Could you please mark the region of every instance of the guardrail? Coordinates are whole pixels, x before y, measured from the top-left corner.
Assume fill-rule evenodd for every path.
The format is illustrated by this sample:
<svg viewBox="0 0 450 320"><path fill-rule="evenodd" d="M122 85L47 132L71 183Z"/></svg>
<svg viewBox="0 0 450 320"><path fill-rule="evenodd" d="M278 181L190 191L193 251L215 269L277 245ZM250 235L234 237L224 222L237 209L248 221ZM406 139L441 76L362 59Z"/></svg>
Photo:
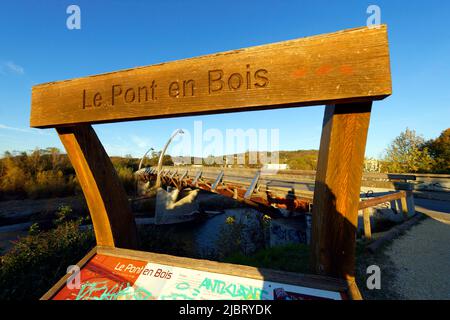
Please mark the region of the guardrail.
<svg viewBox="0 0 450 320"><path fill-rule="evenodd" d="M164 183L179 188L186 186L192 186L209 191L219 193L233 198L244 203L263 209L274 205L279 208L284 208L294 211L305 212L311 204L313 199L313 192L307 193L303 190L295 190L295 184L301 184L301 182L283 179L275 179L281 175L274 175L264 176L257 170L232 170L219 170L215 168L198 168L188 167L175 169L174 167L164 167L161 172L161 178ZM414 215L414 206L412 198L413 196L411 191L402 190L400 191L377 197L367 199L360 202L358 209L363 211L364 232L365 238L370 239L372 234L371 229L370 215L373 207L388 202L400 200L402 214L404 219L407 220L409 215ZM156 176L158 171L154 168L145 168L140 170L136 173L142 176ZM392 179L398 179L413 180L412 176L393 175ZM241 174L252 172L256 174L252 177ZM410 184L406 183L406 189L411 190ZM411 198L411 204L408 206L408 198Z"/></svg>
<svg viewBox="0 0 450 320"><path fill-rule="evenodd" d="M212 192L221 194L257 208L264 212L275 213L274 206L280 209L285 209L291 212L306 212L310 211L311 199L299 196L295 191L291 189L273 188L268 181L261 178L260 172L258 172L252 177L226 175L223 171L219 171L214 175L210 172L204 173L201 169L195 172L162 169L159 174L162 184L168 185L181 189L184 187L193 187ZM154 168L144 168L135 172L140 180L144 182L155 180L158 174L158 170Z"/></svg>
<svg viewBox="0 0 450 320"><path fill-rule="evenodd" d="M373 173L367 172L362 175L361 187L397 190L403 190L406 183L414 190L433 191L450 192L450 175L446 174L425 174L407 173L403 174L391 173ZM310 170L295 170L287 169L268 174L263 170L262 178L285 183L295 183L304 185L307 190L312 191L314 187L316 171ZM201 170L205 173L211 173L216 175L223 170L226 175L246 176L253 177L259 169L253 168L226 168L206 166L197 166L187 165L185 166L164 166L163 169L176 170L188 170L189 172Z"/></svg>

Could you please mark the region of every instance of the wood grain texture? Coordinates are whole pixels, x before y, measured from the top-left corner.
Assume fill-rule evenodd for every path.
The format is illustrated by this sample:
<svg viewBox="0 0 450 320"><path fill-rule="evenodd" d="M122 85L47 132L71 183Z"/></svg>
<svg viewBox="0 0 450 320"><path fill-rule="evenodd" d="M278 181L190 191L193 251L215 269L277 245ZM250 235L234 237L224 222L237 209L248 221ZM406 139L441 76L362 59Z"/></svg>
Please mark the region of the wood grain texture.
<svg viewBox="0 0 450 320"><path fill-rule="evenodd" d="M329 276L338 277L354 282L355 246L360 189L366 140L370 117L371 102L366 103L350 104L327 106L325 111L316 178L313 206L312 239L311 250L312 266L315 272Z"/></svg>
<svg viewBox="0 0 450 320"><path fill-rule="evenodd" d="M91 125L79 125L79 126L60 128L57 129L58 134L66 150L72 164L76 172L77 178L83 191L90 213L98 245L107 246L115 246L129 248L135 248L137 244L136 226L125 191L110 160Z"/></svg>
<svg viewBox="0 0 450 320"><path fill-rule="evenodd" d="M371 229L370 212L370 208L367 208L363 209L363 215L364 231L364 235L366 239L371 239Z"/></svg>
<svg viewBox="0 0 450 320"><path fill-rule="evenodd" d="M347 279L348 293L350 299L353 300L363 300L363 298L358 287L354 278L350 279Z"/></svg>
<svg viewBox="0 0 450 320"><path fill-rule="evenodd" d="M232 264L224 263L208 260L179 257L170 255L147 252L117 248L104 247L98 246L97 253L111 256L148 261L152 263L157 263L172 266L229 275L249 278L253 279L271 281L314 288L319 289L346 292L348 288L346 282L342 280L320 275L311 275L289 272Z"/></svg>
<svg viewBox="0 0 450 320"><path fill-rule="evenodd" d="M370 29L366 27L221 53L161 64L34 86L32 90L32 106L30 123L32 127L51 127L85 123L97 123L215 113L349 102L381 99L391 94L391 83L387 26Z"/></svg>

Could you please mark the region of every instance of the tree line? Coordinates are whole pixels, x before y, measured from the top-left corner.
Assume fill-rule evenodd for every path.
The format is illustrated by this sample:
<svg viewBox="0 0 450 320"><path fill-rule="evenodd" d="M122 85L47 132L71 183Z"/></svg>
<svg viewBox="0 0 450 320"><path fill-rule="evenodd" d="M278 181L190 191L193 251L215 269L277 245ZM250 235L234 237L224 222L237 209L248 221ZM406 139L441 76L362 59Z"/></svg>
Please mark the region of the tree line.
<svg viewBox="0 0 450 320"><path fill-rule="evenodd" d="M31 152L5 152L2 158L0 158L0 200L28 198L34 199L41 198L61 197L81 194L81 190L74 169L66 153L62 153L58 148L47 148L45 149L36 149ZM130 155L123 157L111 157L112 162L120 179L124 186L128 194L132 195L135 190L134 172L138 169L140 159L134 158ZM144 160L144 165L156 166L159 156L159 152L154 152ZM165 155L163 165L174 165L169 155Z"/></svg>
<svg viewBox="0 0 450 320"><path fill-rule="evenodd" d="M386 150L386 154L383 160L385 171L395 173L443 173L450 174L450 128L445 130L435 139L426 140L414 130L407 129L394 139Z"/></svg>
<svg viewBox="0 0 450 320"><path fill-rule="evenodd" d="M75 172L66 154L62 153L56 148L49 148L45 149L37 149L31 152L5 152L0 161L0 200L19 198L42 198L68 196L81 193ZM408 128L393 140L386 150L384 157L380 160L382 172L399 173L443 173L450 174L450 128L446 129L435 139L426 140L414 131ZM279 151L279 163L287 163L290 169L309 170L316 170L318 150L299 150L295 151ZM124 157L111 157L112 162L127 192L133 194L135 186L134 173L138 168L140 160L129 155ZM152 150L143 162L143 166L156 166L158 162L160 153ZM170 155L165 155L163 159L163 165L173 165L174 161ZM248 151L245 155L246 163L249 157ZM259 161L254 167L258 167L262 165ZM202 162L207 165L206 161Z"/></svg>

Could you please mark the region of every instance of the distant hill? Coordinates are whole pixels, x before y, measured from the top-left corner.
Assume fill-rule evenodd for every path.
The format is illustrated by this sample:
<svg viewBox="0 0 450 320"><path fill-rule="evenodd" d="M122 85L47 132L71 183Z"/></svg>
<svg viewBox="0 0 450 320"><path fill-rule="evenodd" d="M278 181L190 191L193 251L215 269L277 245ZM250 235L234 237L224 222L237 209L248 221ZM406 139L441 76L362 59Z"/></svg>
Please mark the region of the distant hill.
<svg viewBox="0 0 450 320"><path fill-rule="evenodd" d="M205 166L221 166L220 163L232 165L234 167L238 167L242 166L252 168L257 168L262 167L262 162L259 156L258 152L247 152L234 155L234 161L230 162L226 162L226 155L220 156L211 156L206 158L194 157L186 158L177 156L172 158L175 165L192 164L201 164ZM278 160L279 164L288 164L289 169L306 170L316 170L318 154L318 150L298 150L294 151L279 151ZM245 159L245 165L238 165L238 160L241 156ZM250 157L258 159L256 163L250 164L249 162ZM271 154L267 152L267 157L270 159Z"/></svg>
<svg viewBox="0 0 450 320"><path fill-rule="evenodd" d="M298 150L296 151L280 151L279 154L280 163L287 163L290 169L307 170L316 170L317 168L318 150Z"/></svg>

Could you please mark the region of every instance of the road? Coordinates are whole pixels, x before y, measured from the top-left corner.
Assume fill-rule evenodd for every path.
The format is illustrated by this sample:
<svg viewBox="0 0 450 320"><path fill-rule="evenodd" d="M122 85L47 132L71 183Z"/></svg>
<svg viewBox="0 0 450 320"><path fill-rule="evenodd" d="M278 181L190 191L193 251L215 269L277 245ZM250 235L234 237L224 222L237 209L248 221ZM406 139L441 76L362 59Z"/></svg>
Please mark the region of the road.
<svg viewBox="0 0 450 320"><path fill-rule="evenodd" d="M421 209L430 210L442 213L449 214L450 214L450 202L446 201L434 200L415 198L414 200L416 209L417 211L421 211Z"/></svg>

